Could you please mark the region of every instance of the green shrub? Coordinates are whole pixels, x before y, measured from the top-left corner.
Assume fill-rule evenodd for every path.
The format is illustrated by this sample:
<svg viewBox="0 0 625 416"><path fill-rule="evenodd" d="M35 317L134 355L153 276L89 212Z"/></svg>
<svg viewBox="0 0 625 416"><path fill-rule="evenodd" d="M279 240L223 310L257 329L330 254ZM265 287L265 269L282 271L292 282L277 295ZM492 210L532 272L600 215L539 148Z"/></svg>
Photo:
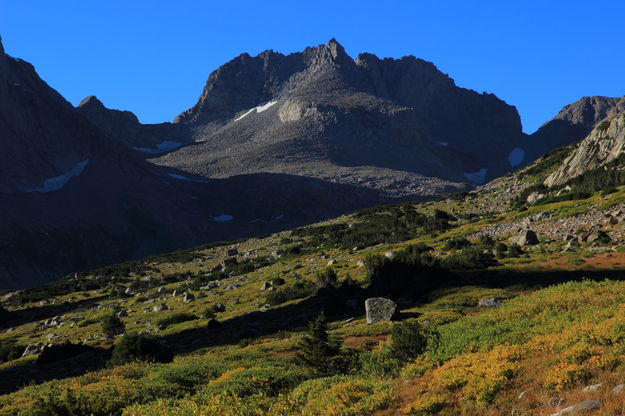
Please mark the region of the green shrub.
<svg viewBox="0 0 625 416"><path fill-rule="evenodd" d="M44 348L37 359L37 363L41 364L44 363L49 363L75 357L76 356L92 350L93 349L83 344L76 344L69 342L63 342L65 343L51 345Z"/></svg>
<svg viewBox="0 0 625 416"><path fill-rule="evenodd" d="M508 249L507 256L508 257L512 258L519 257L524 254L524 252L522 248L517 244L511 244Z"/></svg>
<svg viewBox="0 0 625 416"><path fill-rule="evenodd" d="M225 372L218 378L213 380L199 390L194 399L201 403L207 402L213 395L224 394L233 395L239 397L245 397L257 394L262 394L268 396L274 396L280 393L293 388L303 381L305 378L303 374L295 368L288 369L276 366L274 367L262 367L240 368L233 369Z"/></svg>
<svg viewBox="0 0 625 416"><path fill-rule="evenodd" d="M480 269L496 265L498 264L493 254L488 251L484 251L484 249L476 246L471 246L465 248L446 257L441 261L441 266L449 270L467 270Z"/></svg>
<svg viewBox="0 0 625 416"><path fill-rule="evenodd" d="M419 228L428 233L436 233L450 228L449 221L455 219L448 214L441 211L430 216L420 213L411 205L396 205L370 208L356 212L355 216L358 221L349 225L345 224L335 224L302 228L291 231L293 236L302 237L307 237L307 243L308 247L322 246L327 247L338 247L348 249L370 247L380 243L394 243L413 239L419 235Z"/></svg>
<svg viewBox="0 0 625 416"><path fill-rule="evenodd" d="M458 220L454 216L442 210L438 209L436 209L433 216L435 220L454 221Z"/></svg>
<svg viewBox="0 0 625 416"><path fill-rule="evenodd" d="M102 318L100 322L101 322L102 330L105 336L112 338L116 335L123 333L125 329L125 325L121 319L114 314L116 313L112 313L107 315Z"/></svg>
<svg viewBox="0 0 625 416"><path fill-rule="evenodd" d="M481 235L479 239L477 244L482 247L485 248L491 248L495 246L495 242L491 236L486 234L482 235Z"/></svg>
<svg viewBox="0 0 625 416"><path fill-rule="evenodd" d="M139 361L154 362L171 362L173 359L173 352L164 343L161 339L153 335L130 333L123 336L119 343L114 347L112 357L108 364L115 366L123 364L127 362Z"/></svg>
<svg viewBox="0 0 625 416"><path fill-rule="evenodd" d="M221 313L226 311L226 306L222 303L216 303L212 305L211 304L210 310L211 308L213 312L217 313Z"/></svg>
<svg viewBox="0 0 625 416"><path fill-rule="evenodd" d="M602 132L606 130L610 127L610 121L606 120L604 120L599 124L597 125L596 130Z"/></svg>
<svg viewBox="0 0 625 416"><path fill-rule="evenodd" d="M208 363L202 363L196 362L191 364L162 366L154 377L176 387L176 389L181 390L185 393L193 393L197 388L206 384L210 381L220 376L227 368L224 364Z"/></svg>
<svg viewBox="0 0 625 416"><path fill-rule="evenodd" d="M274 277L276 278L271 279L270 283L275 287L284 285L286 282L283 278L279 277Z"/></svg>
<svg viewBox="0 0 625 416"><path fill-rule="evenodd" d="M299 299L314 295L316 293L317 289L316 285L307 280L301 280L292 285L283 287L267 294L265 300L269 304L273 306L278 305L291 300Z"/></svg>
<svg viewBox="0 0 625 416"><path fill-rule="evenodd" d="M413 245L402 251L398 252L396 256L390 259L383 256L370 256L365 259L365 266L369 283L368 290L371 296L389 296L393 295L404 296L420 295L424 292L441 283L446 277L444 271L440 268L438 259L423 251L429 248L423 245Z"/></svg>
<svg viewBox="0 0 625 416"><path fill-rule="evenodd" d="M63 395L58 389L54 389L45 396L37 398L30 411L28 416L74 416L90 414L89 407L85 398L81 395L77 396L69 388Z"/></svg>
<svg viewBox="0 0 625 416"><path fill-rule="evenodd" d="M457 238L455 239L451 239L447 241L444 247L444 250L449 251L454 250L458 250L462 249L471 245L469 241L464 238Z"/></svg>
<svg viewBox="0 0 625 416"><path fill-rule="evenodd" d="M619 191L618 190L618 189L612 186L601 190L601 195L604 196L612 194Z"/></svg>
<svg viewBox="0 0 625 416"><path fill-rule="evenodd" d="M325 288L331 286L337 287L338 277L334 268L329 267L321 271L316 273L315 277L317 286L319 288Z"/></svg>
<svg viewBox="0 0 625 416"><path fill-rule="evenodd" d="M382 378L383 377L395 376L401 369L404 363L399 360L391 351L390 347L386 347L378 350L362 352L359 357L360 361L360 372L364 375L369 375Z"/></svg>
<svg viewBox="0 0 625 416"><path fill-rule="evenodd" d="M199 317L191 313L181 312L182 313L177 313L164 317L157 321L157 325L163 328L179 323L195 320L199 319Z"/></svg>
<svg viewBox="0 0 625 416"><path fill-rule="evenodd" d="M371 378L361 378L350 376L334 376L305 381L289 394L289 401L294 408L289 414L296 415L318 415L365 416L375 414L376 410L386 409L392 398L392 385L387 381Z"/></svg>
<svg viewBox="0 0 625 416"><path fill-rule="evenodd" d="M415 321L405 322L393 324L392 331L390 349L392 356L403 362L414 359L423 353L427 347L428 337L427 335L419 323Z"/></svg>
<svg viewBox="0 0 625 416"><path fill-rule="evenodd" d="M216 314L213 308L211 307L208 308L202 312L202 317L205 319L212 319L216 317Z"/></svg>
<svg viewBox="0 0 625 416"><path fill-rule="evenodd" d="M16 344L15 339L2 339L0 342L0 363L13 360L21 357L26 347Z"/></svg>

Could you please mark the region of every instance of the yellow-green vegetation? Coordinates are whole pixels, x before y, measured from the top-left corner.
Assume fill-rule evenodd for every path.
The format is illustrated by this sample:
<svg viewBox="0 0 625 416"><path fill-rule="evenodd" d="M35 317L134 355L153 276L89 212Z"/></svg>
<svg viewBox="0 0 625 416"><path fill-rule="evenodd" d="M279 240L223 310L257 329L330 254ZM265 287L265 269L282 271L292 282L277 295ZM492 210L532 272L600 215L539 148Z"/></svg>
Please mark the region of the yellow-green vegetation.
<svg viewBox="0 0 625 416"><path fill-rule="evenodd" d="M73 275L50 285L4 295L2 299L0 345L0 415L117 415L132 416L172 415L476 415L510 413L541 415L556 411L550 400L554 395L571 404L593 397L602 401L601 414L621 414L623 398L610 392L625 371L625 283L619 281L625 258L617 236L606 242L583 242L564 252L566 242L539 232L539 245L519 247L509 241L511 225L532 218L532 227L547 226L594 211L617 210L625 201L625 190L619 189L607 195L596 193L587 198L505 210L475 213L477 192L435 202L372 208L319 224L269 236L203 246ZM388 296L399 304L398 322L367 325L364 313L365 297ZM622 223L605 221L605 227L615 236L622 231ZM583 393L583 386L603 382L603 388ZM499 227L503 231L491 237L482 231ZM479 306L487 298L493 306Z"/></svg>

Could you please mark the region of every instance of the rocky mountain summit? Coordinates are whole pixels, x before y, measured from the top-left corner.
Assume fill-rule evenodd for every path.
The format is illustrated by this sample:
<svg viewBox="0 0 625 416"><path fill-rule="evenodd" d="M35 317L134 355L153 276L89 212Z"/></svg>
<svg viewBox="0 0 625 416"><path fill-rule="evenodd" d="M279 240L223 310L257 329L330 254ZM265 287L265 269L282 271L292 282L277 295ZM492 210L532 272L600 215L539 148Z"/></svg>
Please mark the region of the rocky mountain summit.
<svg viewBox="0 0 625 416"><path fill-rule="evenodd" d="M521 123L516 109L491 94L483 94L457 87L453 81L430 63L411 56L400 59L381 59L371 54L361 54L353 60L333 38L326 44L288 55L267 50L254 58L245 53L212 72L196 105L179 115L174 122L192 128L196 142L159 158L156 163L177 168L207 177L226 177L242 173L267 172L295 174L373 188L384 193L390 188L376 186L375 182L390 175L396 177L393 185L404 188L403 192L390 192L396 196L422 196L425 182L439 182L441 192L449 192L451 186L461 190L461 183L481 183L509 171L523 162Z"/></svg>

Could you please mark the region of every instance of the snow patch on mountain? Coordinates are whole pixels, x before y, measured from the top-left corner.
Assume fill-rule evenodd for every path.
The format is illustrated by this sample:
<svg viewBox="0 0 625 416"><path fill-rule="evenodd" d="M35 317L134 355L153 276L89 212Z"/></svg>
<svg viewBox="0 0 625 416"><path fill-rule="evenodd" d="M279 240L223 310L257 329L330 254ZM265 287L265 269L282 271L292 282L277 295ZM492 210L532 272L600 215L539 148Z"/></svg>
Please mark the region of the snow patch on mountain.
<svg viewBox="0 0 625 416"><path fill-rule="evenodd" d="M277 103L277 101L272 101L260 106L256 107L257 114L258 113L263 112Z"/></svg>
<svg viewBox="0 0 625 416"><path fill-rule="evenodd" d="M525 157L525 151L521 148L516 147L518 148L514 148L509 154L508 157L508 161L511 167L515 167L520 165L523 161Z"/></svg>
<svg viewBox="0 0 625 416"><path fill-rule="evenodd" d="M482 184L484 183L486 178L487 170L486 168L482 168L478 171L474 172L465 172L463 173L464 177L475 184Z"/></svg>
<svg viewBox="0 0 625 416"><path fill-rule="evenodd" d="M260 113L266 110L271 107L277 103L277 101L271 101L263 105L259 106L258 106L249 110L240 116L234 119L234 121L236 121L240 120L248 115L254 111L258 113Z"/></svg>
<svg viewBox="0 0 625 416"><path fill-rule="evenodd" d="M170 141L165 141L156 145L156 148L132 147L132 149L146 153L155 154L159 154L168 152L178 148L185 143L180 142Z"/></svg>
<svg viewBox="0 0 625 416"><path fill-rule="evenodd" d="M42 186L37 188L28 189L27 192L38 192L45 193L55 191L60 189L68 183L70 179L81 174L89 162L89 159L79 162L71 169L67 172L61 175L55 177L49 178L44 181Z"/></svg>

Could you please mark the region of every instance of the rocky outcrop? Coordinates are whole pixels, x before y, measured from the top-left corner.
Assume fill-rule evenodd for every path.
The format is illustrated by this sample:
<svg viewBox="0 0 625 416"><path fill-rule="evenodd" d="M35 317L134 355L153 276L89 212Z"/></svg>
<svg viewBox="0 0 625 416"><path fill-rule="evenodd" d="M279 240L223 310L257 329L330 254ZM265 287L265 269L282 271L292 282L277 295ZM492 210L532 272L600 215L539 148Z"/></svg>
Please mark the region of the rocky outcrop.
<svg viewBox="0 0 625 416"><path fill-rule="evenodd" d="M625 145L625 113L621 113L612 117L609 117L595 127L589 135L581 142L577 146L573 151L563 162L559 168L545 179L544 184L548 187L564 184L571 179L591 170L604 165L612 161L621 155Z"/></svg>
<svg viewBox="0 0 625 416"><path fill-rule="evenodd" d="M603 120L607 117L612 117L618 113L625 111L625 97L610 97L595 96L591 97L584 97L579 100L564 107L554 118L543 125L534 133L528 137L528 160L533 160L544 154L550 150L582 140Z"/></svg>

